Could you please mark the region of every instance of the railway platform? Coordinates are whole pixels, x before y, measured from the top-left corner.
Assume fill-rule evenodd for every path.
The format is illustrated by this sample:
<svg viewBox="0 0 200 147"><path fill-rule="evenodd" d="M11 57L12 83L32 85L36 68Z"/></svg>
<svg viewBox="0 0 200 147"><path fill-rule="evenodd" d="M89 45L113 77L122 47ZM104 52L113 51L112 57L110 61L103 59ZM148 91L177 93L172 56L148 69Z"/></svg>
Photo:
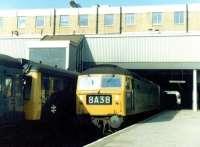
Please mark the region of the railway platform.
<svg viewBox="0 0 200 147"><path fill-rule="evenodd" d="M128 127L124 129L113 134L98 140L85 146L90 147L200 147L200 112L195 112L191 110L180 110L178 111L165 111L158 114L146 120Z"/></svg>

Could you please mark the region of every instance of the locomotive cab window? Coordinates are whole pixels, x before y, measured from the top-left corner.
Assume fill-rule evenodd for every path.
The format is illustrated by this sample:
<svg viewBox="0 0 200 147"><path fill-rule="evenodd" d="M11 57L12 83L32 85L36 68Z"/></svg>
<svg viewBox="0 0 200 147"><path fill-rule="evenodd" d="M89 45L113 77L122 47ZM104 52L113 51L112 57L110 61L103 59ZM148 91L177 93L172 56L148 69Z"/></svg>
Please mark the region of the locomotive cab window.
<svg viewBox="0 0 200 147"><path fill-rule="evenodd" d="M79 89L84 90L89 90L96 89L100 88L101 82L101 78L100 76L96 76L87 75L83 76L80 76L79 81Z"/></svg>
<svg viewBox="0 0 200 147"><path fill-rule="evenodd" d="M121 77L113 75L114 76L102 76L102 87L105 88L110 88L108 87L113 88L117 88L121 87Z"/></svg>

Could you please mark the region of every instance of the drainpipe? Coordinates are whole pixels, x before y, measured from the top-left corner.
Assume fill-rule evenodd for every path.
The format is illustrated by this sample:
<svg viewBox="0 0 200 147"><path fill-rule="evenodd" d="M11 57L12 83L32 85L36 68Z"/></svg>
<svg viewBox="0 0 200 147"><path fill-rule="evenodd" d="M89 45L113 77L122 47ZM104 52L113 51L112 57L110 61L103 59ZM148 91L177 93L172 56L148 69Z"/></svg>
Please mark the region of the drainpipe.
<svg viewBox="0 0 200 147"><path fill-rule="evenodd" d="M189 29L189 17L188 4L186 4L186 33L188 33Z"/></svg>
<svg viewBox="0 0 200 147"><path fill-rule="evenodd" d="M99 5L97 5L96 14L96 34L100 33L99 32L98 28L99 30Z"/></svg>
<svg viewBox="0 0 200 147"><path fill-rule="evenodd" d="M53 36L55 36L56 32L56 9L54 9L54 11L53 16L54 14L53 19Z"/></svg>
<svg viewBox="0 0 200 147"><path fill-rule="evenodd" d="M119 32L121 35L122 31L122 7L120 5L120 25Z"/></svg>

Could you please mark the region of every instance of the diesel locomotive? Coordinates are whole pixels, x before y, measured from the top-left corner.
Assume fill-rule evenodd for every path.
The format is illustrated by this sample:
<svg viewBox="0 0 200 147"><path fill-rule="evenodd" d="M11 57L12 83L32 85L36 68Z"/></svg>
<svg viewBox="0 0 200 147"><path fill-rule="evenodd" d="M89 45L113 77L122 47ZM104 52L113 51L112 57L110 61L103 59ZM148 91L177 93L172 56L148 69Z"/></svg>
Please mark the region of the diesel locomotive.
<svg viewBox="0 0 200 147"><path fill-rule="evenodd" d="M93 123L99 127L103 128L105 131L105 128L112 128L117 129L125 122L127 117L132 116L137 114L154 110L159 108L160 104L160 87L152 82L141 77L134 73L120 67L113 65L100 65L88 69L84 71L78 76L77 88L76 95L77 93L76 107L76 111L77 115L81 117L88 116L91 118Z"/></svg>

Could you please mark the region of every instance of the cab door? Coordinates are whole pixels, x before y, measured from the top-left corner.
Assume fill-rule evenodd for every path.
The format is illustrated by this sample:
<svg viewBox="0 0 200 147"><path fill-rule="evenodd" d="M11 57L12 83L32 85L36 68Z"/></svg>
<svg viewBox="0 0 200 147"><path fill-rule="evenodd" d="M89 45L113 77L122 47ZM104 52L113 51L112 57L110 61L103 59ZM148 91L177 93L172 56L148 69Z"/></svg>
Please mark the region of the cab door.
<svg viewBox="0 0 200 147"><path fill-rule="evenodd" d="M133 112L134 110L134 95L132 86L132 82L131 77L126 77L125 84L126 98L126 110L127 114L129 114Z"/></svg>

